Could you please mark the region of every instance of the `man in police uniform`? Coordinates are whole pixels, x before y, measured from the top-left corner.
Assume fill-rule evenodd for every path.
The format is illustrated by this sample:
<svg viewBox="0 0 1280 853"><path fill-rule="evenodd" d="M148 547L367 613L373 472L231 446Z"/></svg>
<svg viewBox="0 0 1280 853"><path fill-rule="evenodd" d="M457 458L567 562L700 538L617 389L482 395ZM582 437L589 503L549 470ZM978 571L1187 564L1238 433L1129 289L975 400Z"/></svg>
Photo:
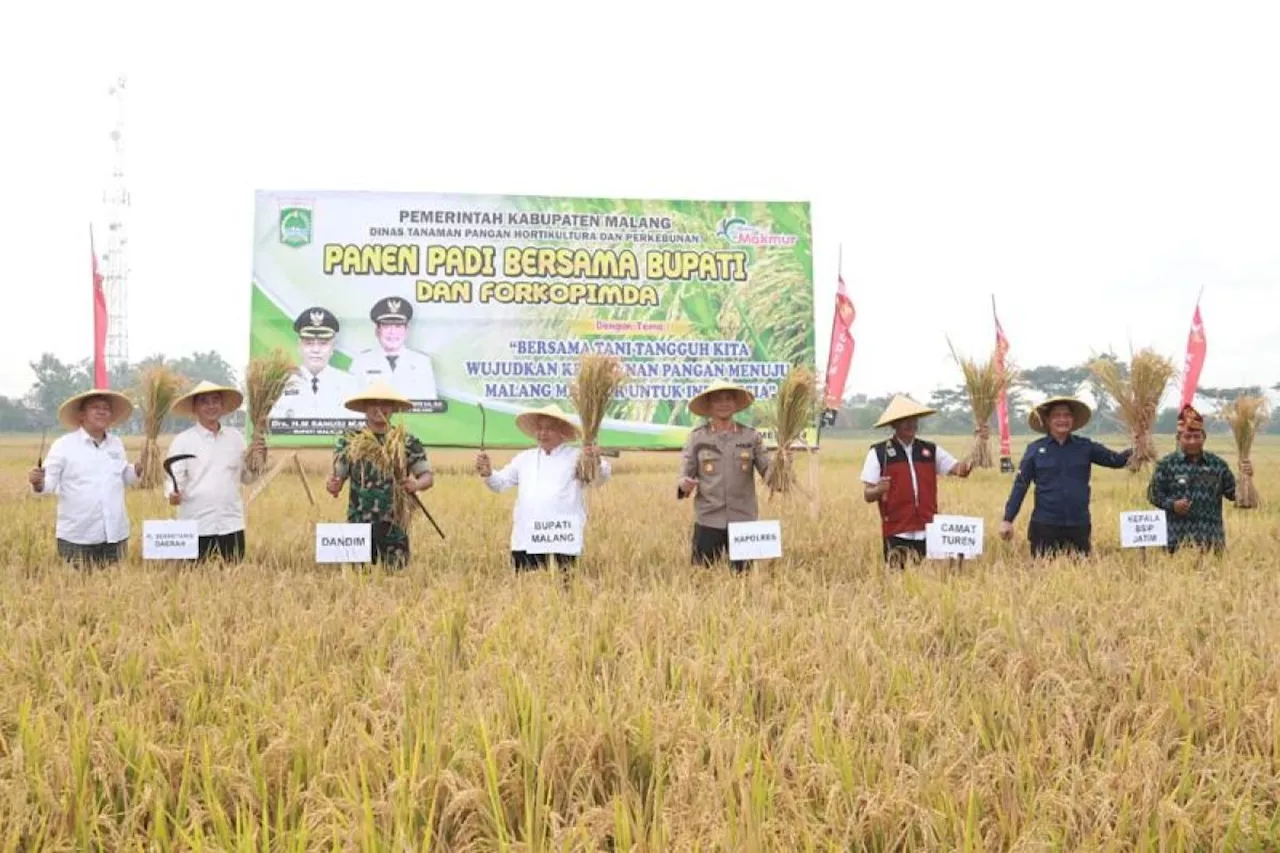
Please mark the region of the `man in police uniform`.
<svg viewBox="0 0 1280 853"><path fill-rule="evenodd" d="M438 399L433 367L429 355L405 346L413 310L409 300L397 297L386 297L376 302L369 315L375 326L379 346L361 352L353 362L352 372L364 386L380 381L387 383L413 401Z"/></svg>
<svg viewBox="0 0 1280 853"><path fill-rule="evenodd" d="M768 469L769 454L758 431L734 420L734 415L750 407L755 397L743 387L717 381L690 401L689 408L693 414L708 418L708 423L692 430L682 451L682 467L677 496L683 498L695 492L695 520L691 544L693 565L708 565L728 555L728 523L755 521L758 517L755 478L757 471L762 478ZM746 561L730 561L730 569L737 574L750 566Z"/></svg>
<svg viewBox="0 0 1280 853"><path fill-rule="evenodd" d="M299 340L302 363L297 372L289 381L281 397L271 411L271 418L306 419L348 419L350 415L344 406L344 400L358 392L359 384L354 376L328 364L334 351L339 322L331 312L321 307L311 307L300 313L295 321L294 328Z"/></svg>

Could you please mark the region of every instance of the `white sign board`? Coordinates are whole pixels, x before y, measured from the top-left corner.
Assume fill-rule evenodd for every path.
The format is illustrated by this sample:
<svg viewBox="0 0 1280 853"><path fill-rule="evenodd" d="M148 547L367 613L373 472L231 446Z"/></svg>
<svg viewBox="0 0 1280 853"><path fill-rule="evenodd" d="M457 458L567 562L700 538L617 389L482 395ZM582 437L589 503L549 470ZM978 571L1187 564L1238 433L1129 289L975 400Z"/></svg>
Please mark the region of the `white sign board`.
<svg viewBox="0 0 1280 853"><path fill-rule="evenodd" d="M948 559L957 557L974 558L982 555L984 540L984 520L980 517L946 516L938 514L931 523L926 525L926 556L930 559Z"/></svg>
<svg viewBox="0 0 1280 853"><path fill-rule="evenodd" d="M316 563L369 563L372 557L371 525L367 523L350 524L346 523L318 523L316 527Z"/></svg>
<svg viewBox="0 0 1280 853"><path fill-rule="evenodd" d="M198 535L197 522L193 520L143 520L143 560L187 560L196 559L198 555Z"/></svg>
<svg viewBox="0 0 1280 853"><path fill-rule="evenodd" d="M1167 545L1167 517L1164 510L1121 512L1120 520L1122 548L1163 547Z"/></svg>
<svg viewBox="0 0 1280 853"><path fill-rule="evenodd" d="M765 520L752 522L728 523L729 559L733 561L744 561L774 559L782 557L782 541L779 520Z"/></svg>
<svg viewBox="0 0 1280 853"><path fill-rule="evenodd" d="M525 551L530 554L555 554L576 556L581 554L583 545L581 519L571 515L548 517L535 517L527 522L524 533Z"/></svg>

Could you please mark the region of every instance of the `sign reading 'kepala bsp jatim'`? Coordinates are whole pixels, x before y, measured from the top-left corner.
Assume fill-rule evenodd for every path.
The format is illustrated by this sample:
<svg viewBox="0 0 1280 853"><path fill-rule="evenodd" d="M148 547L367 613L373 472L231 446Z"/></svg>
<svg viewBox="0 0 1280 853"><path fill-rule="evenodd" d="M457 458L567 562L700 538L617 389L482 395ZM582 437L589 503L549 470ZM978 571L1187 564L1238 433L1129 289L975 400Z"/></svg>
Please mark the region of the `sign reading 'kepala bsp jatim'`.
<svg viewBox="0 0 1280 853"><path fill-rule="evenodd" d="M488 445L527 446L513 419L521 409L554 401L569 406L569 389L581 352L594 349L620 357L630 377L603 425L601 444L623 447L679 447L693 421L686 402L717 379L736 381L767 402L793 365L815 366L810 215L807 203L650 201L535 197L323 192L259 192L256 201L251 351L255 356L278 346L296 355L299 370L270 416L273 441L288 444L327 443L354 419L341 401L374 381L387 381L416 403L405 424L429 445L479 445L483 404Z"/></svg>

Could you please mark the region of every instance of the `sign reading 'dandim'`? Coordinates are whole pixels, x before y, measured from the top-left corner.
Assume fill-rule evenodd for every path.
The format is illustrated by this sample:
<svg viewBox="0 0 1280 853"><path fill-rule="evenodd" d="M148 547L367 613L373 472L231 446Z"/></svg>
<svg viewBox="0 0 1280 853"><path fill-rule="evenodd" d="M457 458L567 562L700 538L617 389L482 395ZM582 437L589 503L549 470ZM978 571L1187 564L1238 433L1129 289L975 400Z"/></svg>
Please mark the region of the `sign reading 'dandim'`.
<svg viewBox="0 0 1280 853"><path fill-rule="evenodd" d="M1165 510L1123 512L1120 517L1121 543L1123 548L1163 547L1167 545L1167 516Z"/></svg>
<svg viewBox="0 0 1280 853"><path fill-rule="evenodd" d="M197 522L193 520L143 520L143 560L189 560L196 559L198 555L198 535Z"/></svg>
<svg viewBox="0 0 1280 853"><path fill-rule="evenodd" d="M367 563L371 561L372 552L371 525L367 523L318 523L316 527L316 563Z"/></svg>
<svg viewBox="0 0 1280 853"><path fill-rule="evenodd" d="M555 554L576 556L581 554L583 545L581 522L579 518L571 515L548 517L536 517L526 522L524 531L525 551L531 554Z"/></svg>
<svg viewBox="0 0 1280 853"><path fill-rule="evenodd" d="M763 520L761 521L732 523L728 525L729 555L730 561L742 561L776 559L782 557L782 541L779 520Z"/></svg>
<svg viewBox="0 0 1280 853"><path fill-rule="evenodd" d="M937 514L932 522L926 525L926 556L930 559L948 559L957 557L974 558L982 555L984 539L984 520L980 517L946 516Z"/></svg>

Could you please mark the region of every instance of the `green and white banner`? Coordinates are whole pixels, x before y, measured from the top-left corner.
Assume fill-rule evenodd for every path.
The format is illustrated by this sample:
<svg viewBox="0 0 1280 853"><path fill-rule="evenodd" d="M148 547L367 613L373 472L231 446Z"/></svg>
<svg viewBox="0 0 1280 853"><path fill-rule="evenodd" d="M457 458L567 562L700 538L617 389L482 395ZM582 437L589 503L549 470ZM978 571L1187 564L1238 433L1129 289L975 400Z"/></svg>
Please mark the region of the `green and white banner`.
<svg viewBox="0 0 1280 853"><path fill-rule="evenodd" d="M602 428L601 445L624 448L679 448L695 421L686 402L719 378L743 384L766 406L792 365L815 366L811 223L808 203L662 201L391 193L261 191L256 196L250 354L282 348L297 356L299 370L272 415L273 444L331 444L333 435L363 419L343 408L343 400L375 381L385 381L415 401L414 413L400 416L411 431L431 446L479 446L483 405L488 446L528 446L531 441L514 426L517 413L554 402L570 411L569 387L580 353L589 348L615 354L624 362L629 378Z"/></svg>

